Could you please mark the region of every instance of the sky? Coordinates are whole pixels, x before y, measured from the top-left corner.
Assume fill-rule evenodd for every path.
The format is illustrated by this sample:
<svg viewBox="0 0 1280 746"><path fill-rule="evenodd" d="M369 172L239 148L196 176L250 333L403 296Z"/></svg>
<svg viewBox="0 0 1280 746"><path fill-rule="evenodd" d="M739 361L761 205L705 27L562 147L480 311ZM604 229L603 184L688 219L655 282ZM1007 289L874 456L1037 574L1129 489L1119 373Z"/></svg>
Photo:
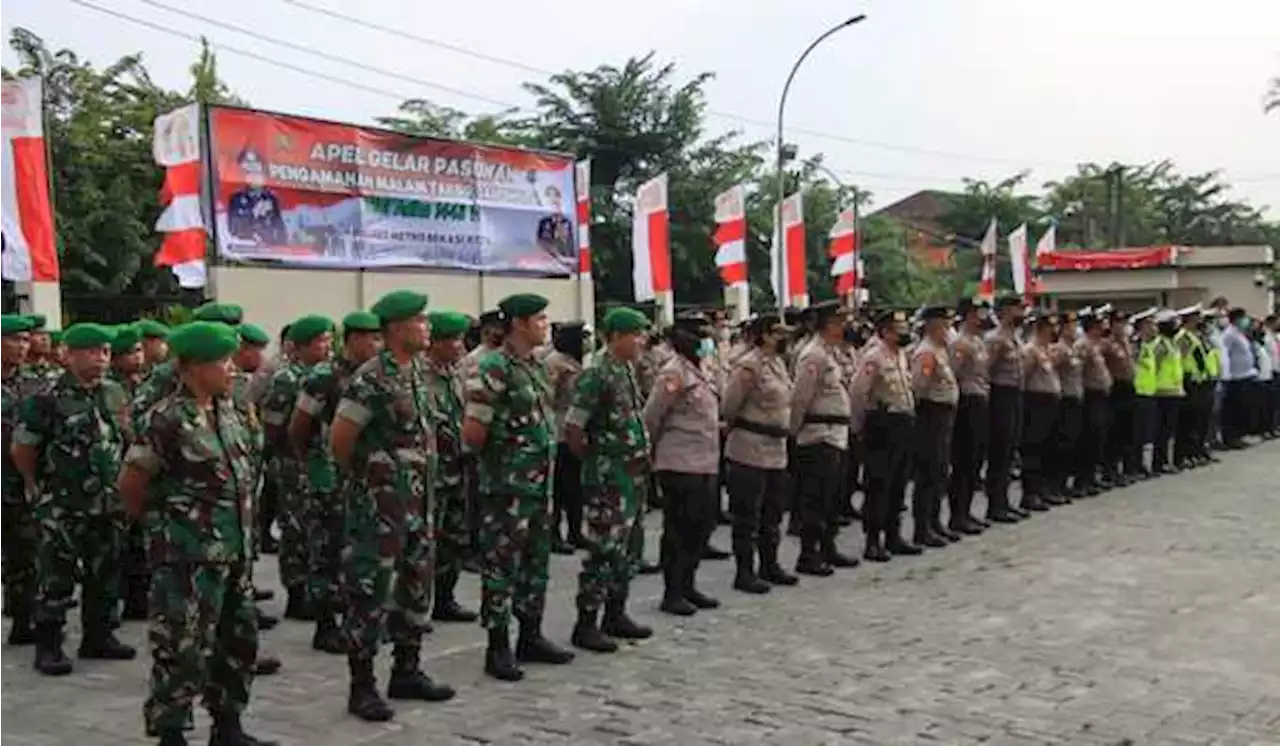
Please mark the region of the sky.
<svg viewBox="0 0 1280 746"><path fill-rule="evenodd" d="M219 52L220 74L255 107L360 123L393 112L401 99L417 97L479 114L531 103L520 83L545 78L543 71L587 69L655 51L659 60L675 62L680 81L707 70L716 76L707 86L710 131L739 130L750 140L771 140L781 87L793 62L813 38L848 17L865 12L866 21L836 33L813 52L797 74L786 109L787 138L804 157L820 153L844 181L872 191L879 207L922 189L958 189L964 177L998 179L1029 169L1033 186L1063 176L1081 161L1140 163L1171 158L1182 171L1221 170L1240 196L1280 220L1280 111L1264 116L1261 103L1269 78L1280 75L1280 0L917 0L645 0L636 4L590 0L493 0L457 3L404 0L5 0L0 21L6 38L15 26L33 30L53 48L69 47L99 66L140 51L154 79L163 86L185 89L198 44L190 38L206 34ZM460 48L463 52L353 25L322 13L326 9ZM209 22L229 24L318 52L321 58ZM179 37L86 7L88 3L174 31ZM309 73L357 81L373 91L353 88ZM17 59L6 46L2 61L11 67ZM271 59L248 59L235 49Z"/></svg>

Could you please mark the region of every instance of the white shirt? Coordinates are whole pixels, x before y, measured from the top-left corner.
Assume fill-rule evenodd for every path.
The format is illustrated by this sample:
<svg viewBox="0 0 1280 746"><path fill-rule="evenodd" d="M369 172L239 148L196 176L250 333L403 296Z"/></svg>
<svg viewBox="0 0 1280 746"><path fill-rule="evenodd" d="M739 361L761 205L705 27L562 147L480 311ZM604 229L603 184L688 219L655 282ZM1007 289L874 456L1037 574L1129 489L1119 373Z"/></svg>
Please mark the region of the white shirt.
<svg viewBox="0 0 1280 746"><path fill-rule="evenodd" d="M1270 346L1264 342L1255 344L1255 355L1257 363L1259 381L1267 382L1271 381L1274 373L1274 362Z"/></svg>

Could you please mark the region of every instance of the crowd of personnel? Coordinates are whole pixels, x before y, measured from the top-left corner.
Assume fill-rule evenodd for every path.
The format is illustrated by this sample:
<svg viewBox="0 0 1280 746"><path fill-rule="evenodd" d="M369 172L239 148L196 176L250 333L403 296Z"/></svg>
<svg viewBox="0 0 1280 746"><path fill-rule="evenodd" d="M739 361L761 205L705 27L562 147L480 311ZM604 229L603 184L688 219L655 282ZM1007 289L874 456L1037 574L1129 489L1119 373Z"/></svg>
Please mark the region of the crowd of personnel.
<svg viewBox="0 0 1280 746"><path fill-rule="evenodd" d="M313 649L348 658L350 713L373 722L394 717L386 699L445 701L455 692L421 670L421 649L432 622L481 623L489 635L483 670L497 680L519 681L525 664L567 664L575 657L542 631L550 554L583 551L571 644L601 654L654 633L628 614L629 587L637 572L663 573L662 612L685 617L720 605L696 580L703 559L733 557L736 591L760 595L860 564L836 543L840 529L861 521L868 562L918 554L1110 489L1211 463L1214 451L1280 435L1277 319L1256 320L1219 298L1209 308L1151 309L1128 317L1110 306L1056 314L1025 308L1020 299L857 315L834 303L754 317L734 330L720 311L683 313L659 335L636 309L616 308L605 314L598 333L580 323L550 325L542 296L514 294L477 320L453 311L428 311L426 295L398 290L340 321L308 314L285 327L274 359L265 355L273 340L235 305L210 302L173 330L151 319L114 327L82 322L52 334L38 315L3 316L3 584L10 645L35 644L34 668L46 675L70 675L74 665L63 650L67 613L80 605L82 659L133 660L137 652L115 636L123 621L149 619L152 667L144 718L148 733L169 746L185 743L197 694L213 717L211 744L264 745L240 726L254 677L278 671L281 663L259 649L259 631L279 623L257 606L274 594L255 585L253 567L263 553L278 553L287 619L314 623ZM659 507L663 515L659 562L644 560L643 515ZM463 608L454 592L468 570L480 575L480 611ZM801 548L791 574L778 560L785 516ZM373 671L376 653L389 641L393 660L384 700ZM718 523L731 523L731 552L709 542ZM908 482L912 482L910 536L903 531ZM978 491L987 495L982 516L972 506Z"/></svg>

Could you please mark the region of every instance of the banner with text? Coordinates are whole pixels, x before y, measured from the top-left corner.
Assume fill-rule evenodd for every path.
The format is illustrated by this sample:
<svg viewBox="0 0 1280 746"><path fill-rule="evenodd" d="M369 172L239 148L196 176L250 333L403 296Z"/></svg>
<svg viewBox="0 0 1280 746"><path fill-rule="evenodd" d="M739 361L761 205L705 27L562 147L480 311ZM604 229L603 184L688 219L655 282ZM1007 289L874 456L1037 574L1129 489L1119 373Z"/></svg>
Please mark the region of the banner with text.
<svg viewBox="0 0 1280 746"><path fill-rule="evenodd" d="M291 265L354 268L409 266L567 276L579 270L573 159L553 154L432 139L272 113L215 107L210 110L211 158L216 178L215 211L220 257L232 261L273 261Z"/></svg>

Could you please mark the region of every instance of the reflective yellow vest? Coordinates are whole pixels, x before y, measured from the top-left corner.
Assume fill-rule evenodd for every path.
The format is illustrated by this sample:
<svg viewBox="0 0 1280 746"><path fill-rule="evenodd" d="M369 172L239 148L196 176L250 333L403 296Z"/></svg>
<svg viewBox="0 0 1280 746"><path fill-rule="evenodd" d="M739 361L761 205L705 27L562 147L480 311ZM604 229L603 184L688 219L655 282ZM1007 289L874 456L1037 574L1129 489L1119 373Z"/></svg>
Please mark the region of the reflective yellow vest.
<svg viewBox="0 0 1280 746"><path fill-rule="evenodd" d="M1183 385L1183 372L1182 359L1177 347L1170 338L1160 336L1155 339L1156 390L1155 395L1159 397L1183 397L1185 393Z"/></svg>
<svg viewBox="0 0 1280 746"><path fill-rule="evenodd" d="M1149 340L1141 343L1135 361L1135 370L1134 387L1136 395L1149 397L1156 395L1157 385L1155 355L1155 340Z"/></svg>
<svg viewBox="0 0 1280 746"><path fill-rule="evenodd" d="M1206 359L1204 347L1198 335L1188 329L1184 328L1178 331L1174 338L1175 347L1179 350L1183 375L1194 383L1199 383L1205 380L1207 376L1207 370L1197 361ZM1201 352L1199 356L1195 355L1197 351Z"/></svg>
<svg viewBox="0 0 1280 746"><path fill-rule="evenodd" d="M1221 376L1221 352L1218 346L1211 342L1205 343L1206 351L1206 371L1207 377L1211 380L1219 380Z"/></svg>

